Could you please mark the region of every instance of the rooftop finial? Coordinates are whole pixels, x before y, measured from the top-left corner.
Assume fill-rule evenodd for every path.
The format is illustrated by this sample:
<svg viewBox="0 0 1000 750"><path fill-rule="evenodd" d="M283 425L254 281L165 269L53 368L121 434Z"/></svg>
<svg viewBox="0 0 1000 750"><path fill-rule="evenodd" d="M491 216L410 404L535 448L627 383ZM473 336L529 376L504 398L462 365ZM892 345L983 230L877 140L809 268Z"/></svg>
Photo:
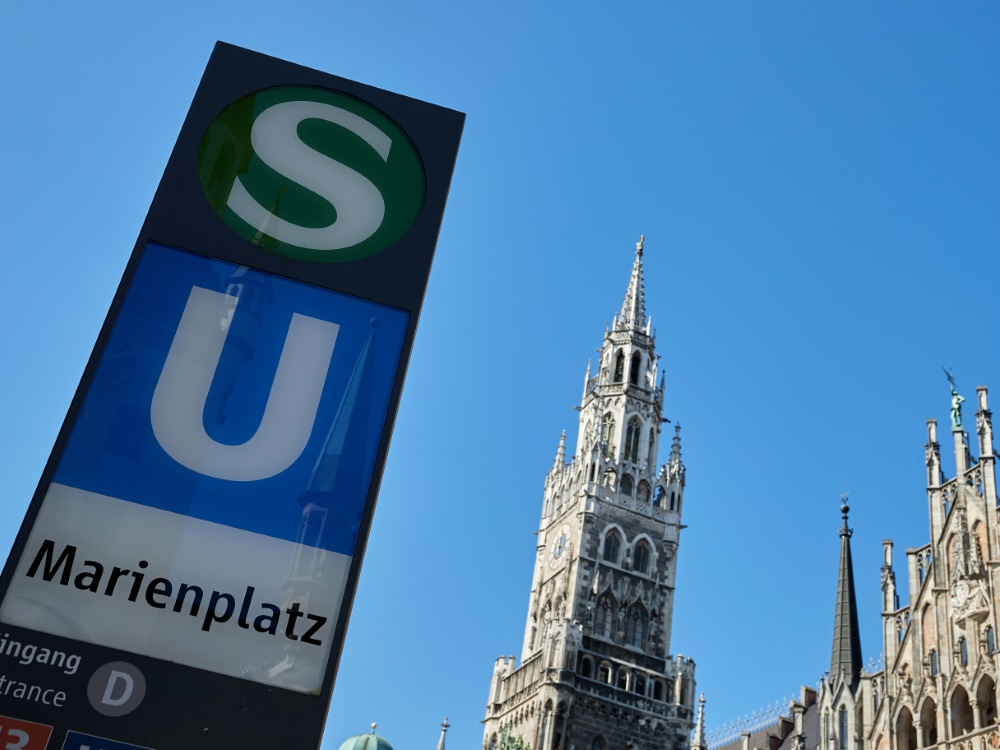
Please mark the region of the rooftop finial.
<svg viewBox="0 0 1000 750"><path fill-rule="evenodd" d="M641 331L646 323L643 282L642 258L644 242L644 236L640 236L640 241L636 243L636 254L630 279L621 309L612 326L613 330Z"/></svg>
<svg viewBox="0 0 1000 750"><path fill-rule="evenodd" d="M371 726L371 733L374 735L377 727L377 723L372 721Z"/></svg>
<svg viewBox="0 0 1000 750"><path fill-rule="evenodd" d="M446 716L441 724L441 735L437 746L437 750L445 750L445 735L450 725Z"/></svg>
<svg viewBox="0 0 1000 750"><path fill-rule="evenodd" d="M841 499L841 509L843 520L843 526L840 533L843 535L851 536L851 532L848 526L848 517L849 511L848 498L849 494L846 490L842 492Z"/></svg>

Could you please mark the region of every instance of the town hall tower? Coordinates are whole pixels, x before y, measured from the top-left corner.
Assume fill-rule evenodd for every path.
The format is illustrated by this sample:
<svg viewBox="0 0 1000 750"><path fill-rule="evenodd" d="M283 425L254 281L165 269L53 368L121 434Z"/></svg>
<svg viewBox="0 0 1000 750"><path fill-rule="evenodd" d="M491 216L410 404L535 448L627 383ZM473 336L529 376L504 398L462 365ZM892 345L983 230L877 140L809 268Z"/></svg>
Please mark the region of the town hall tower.
<svg viewBox="0 0 1000 750"><path fill-rule="evenodd" d="M657 464L664 419L664 378L659 372L654 333L645 312L642 258L644 241L640 238L622 308L605 333L595 374L589 365L583 387L576 449L569 458L564 431L545 483L537 549L520 665L513 656L496 660L484 723L484 750L505 750L523 745L539 750L687 750L694 725L694 661L671 654L670 637L686 471L681 460L680 425L673 425L668 463ZM699 725L695 744L700 745L705 729Z"/></svg>

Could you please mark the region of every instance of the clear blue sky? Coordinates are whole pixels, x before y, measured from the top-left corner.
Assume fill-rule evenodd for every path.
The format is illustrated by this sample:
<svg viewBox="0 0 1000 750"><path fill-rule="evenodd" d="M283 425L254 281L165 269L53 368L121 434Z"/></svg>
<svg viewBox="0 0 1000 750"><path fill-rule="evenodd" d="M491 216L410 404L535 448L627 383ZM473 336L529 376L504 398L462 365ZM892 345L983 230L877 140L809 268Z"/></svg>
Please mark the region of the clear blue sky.
<svg viewBox="0 0 1000 750"><path fill-rule="evenodd" d="M995 303L1000 195L1000 9L995 3L620 2L197 2L8 2L0 3L0 180L6 289L0 301L4 365L0 370L1 549L9 546L64 416L212 46L219 39L463 111L467 125L362 576L327 730L327 749L375 721L398 750L429 750L447 713L450 747L476 748L493 659L520 651L543 480L564 427L573 441L584 369L624 293L636 238L646 234L646 293L668 386L667 415L682 424L688 482L673 636L674 650L695 659L711 727L814 684L829 664L838 548L839 494L849 488L865 659L878 657L880 539L896 540L898 579L905 580L905 548L927 542L923 452L926 418L948 419L948 391L940 366L951 365L971 408L976 384L991 385L1000 411L1000 316ZM945 469L955 470L945 441Z"/></svg>

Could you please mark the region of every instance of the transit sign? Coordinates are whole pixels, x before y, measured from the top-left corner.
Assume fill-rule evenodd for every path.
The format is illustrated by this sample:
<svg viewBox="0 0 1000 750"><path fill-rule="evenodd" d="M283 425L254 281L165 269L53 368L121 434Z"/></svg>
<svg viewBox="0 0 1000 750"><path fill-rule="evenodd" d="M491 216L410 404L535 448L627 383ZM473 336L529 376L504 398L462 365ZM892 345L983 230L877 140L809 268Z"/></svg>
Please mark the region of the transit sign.
<svg viewBox="0 0 1000 750"><path fill-rule="evenodd" d="M0 748L93 750L318 747L330 696L464 119L461 114L219 43L212 55L80 385L0 582Z"/></svg>

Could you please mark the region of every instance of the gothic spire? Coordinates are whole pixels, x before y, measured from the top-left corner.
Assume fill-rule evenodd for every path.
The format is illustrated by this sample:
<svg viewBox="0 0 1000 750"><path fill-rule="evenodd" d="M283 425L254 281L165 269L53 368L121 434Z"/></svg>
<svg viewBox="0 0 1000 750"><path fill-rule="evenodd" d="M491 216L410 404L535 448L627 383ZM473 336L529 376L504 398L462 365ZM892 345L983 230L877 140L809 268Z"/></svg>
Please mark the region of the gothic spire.
<svg viewBox="0 0 1000 750"><path fill-rule="evenodd" d="M631 276L620 313L616 320L615 329L642 330L646 322L644 298L642 259L644 240L644 236L640 236L640 240L636 244L636 254Z"/></svg>
<svg viewBox="0 0 1000 750"><path fill-rule="evenodd" d="M849 507L846 492L842 497L841 511L843 516L843 525L840 531L841 544L833 642L830 675L831 681L834 685L841 673L853 694L859 682L862 665L861 647L850 544L850 538L853 532L848 526Z"/></svg>
<svg viewBox="0 0 1000 750"><path fill-rule="evenodd" d="M703 693L699 696L697 716L694 733L691 743L692 750L707 750L707 745L705 728L704 709L706 701Z"/></svg>

